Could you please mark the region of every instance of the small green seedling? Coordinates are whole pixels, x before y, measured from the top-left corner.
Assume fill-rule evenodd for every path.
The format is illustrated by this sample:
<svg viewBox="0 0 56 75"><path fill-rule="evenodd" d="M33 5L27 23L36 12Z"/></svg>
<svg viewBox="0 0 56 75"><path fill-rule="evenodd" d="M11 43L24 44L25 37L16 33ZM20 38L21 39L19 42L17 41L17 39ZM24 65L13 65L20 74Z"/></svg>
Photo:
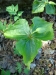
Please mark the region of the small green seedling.
<svg viewBox="0 0 56 75"><path fill-rule="evenodd" d="M10 14L10 16L14 15L14 20L15 22L18 18L19 20L19 18L22 14L23 12L22 11L18 11L19 7L18 9L18 3L15 7L13 4L10 6L6 7L6 11Z"/></svg>
<svg viewBox="0 0 56 75"><path fill-rule="evenodd" d="M2 69L1 74L2 75L10 75L10 71L8 70L6 70L6 71Z"/></svg>
<svg viewBox="0 0 56 75"><path fill-rule="evenodd" d="M44 11L44 7L47 14L55 14L55 9L54 5L56 5L56 3L52 2L54 1L42 0L34 0L33 3L32 9L32 13L39 13Z"/></svg>
<svg viewBox="0 0 56 75"><path fill-rule="evenodd" d="M25 75L29 75L29 69L25 68L24 71Z"/></svg>
<svg viewBox="0 0 56 75"><path fill-rule="evenodd" d="M23 67L22 63L17 62L17 65L16 69L20 75L22 72L26 75L29 75L29 69L28 68L24 68L24 69L23 71Z"/></svg>
<svg viewBox="0 0 56 75"><path fill-rule="evenodd" d="M21 71L22 73L22 66L18 61L16 69L20 75Z"/></svg>

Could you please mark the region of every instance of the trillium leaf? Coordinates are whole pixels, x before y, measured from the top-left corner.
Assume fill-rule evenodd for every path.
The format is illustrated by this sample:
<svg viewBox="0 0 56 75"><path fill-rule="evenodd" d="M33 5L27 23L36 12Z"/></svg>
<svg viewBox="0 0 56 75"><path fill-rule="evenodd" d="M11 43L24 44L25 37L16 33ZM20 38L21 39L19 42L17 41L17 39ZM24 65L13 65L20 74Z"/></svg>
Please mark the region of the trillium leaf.
<svg viewBox="0 0 56 75"><path fill-rule="evenodd" d="M3 31L6 27L0 20L0 31Z"/></svg>
<svg viewBox="0 0 56 75"><path fill-rule="evenodd" d="M33 31L33 35L34 37L39 39L42 40L50 40L54 38L53 29L52 27L53 23L48 22L38 17L34 17L32 20L33 24L34 24L32 30Z"/></svg>
<svg viewBox="0 0 56 75"><path fill-rule="evenodd" d="M48 32L45 34L41 33L43 34L38 34L37 32L32 35L35 36L35 38L37 38L41 40L44 40L45 41L54 39L54 35L53 32ZM38 36L37 37L37 35L38 35Z"/></svg>
<svg viewBox="0 0 56 75"><path fill-rule="evenodd" d="M55 9L54 5L50 4L46 4L45 9L46 9L46 13L49 14L55 14Z"/></svg>
<svg viewBox="0 0 56 75"><path fill-rule="evenodd" d="M49 4L56 5L56 3L52 1L49 1Z"/></svg>
<svg viewBox="0 0 56 75"><path fill-rule="evenodd" d="M4 36L7 38L18 40L22 38L24 38L28 37L28 36L30 33L30 31L28 23L25 19L20 19L13 24L15 25L11 25L10 27L10 25L6 28L4 32Z"/></svg>
<svg viewBox="0 0 56 75"><path fill-rule="evenodd" d="M49 1L47 0L41 0L47 3Z"/></svg>
<svg viewBox="0 0 56 75"><path fill-rule="evenodd" d="M38 51L38 50L42 45L41 41L33 38L31 39L23 39L19 40L16 44L16 50L19 51L20 54L23 55L23 59L25 64L29 67L31 62L32 62L36 55L37 55Z"/></svg>
<svg viewBox="0 0 56 75"><path fill-rule="evenodd" d="M33 1L32 13L39 13L44 11L45 3L43 2L39 2L36 0Z"/></svg>

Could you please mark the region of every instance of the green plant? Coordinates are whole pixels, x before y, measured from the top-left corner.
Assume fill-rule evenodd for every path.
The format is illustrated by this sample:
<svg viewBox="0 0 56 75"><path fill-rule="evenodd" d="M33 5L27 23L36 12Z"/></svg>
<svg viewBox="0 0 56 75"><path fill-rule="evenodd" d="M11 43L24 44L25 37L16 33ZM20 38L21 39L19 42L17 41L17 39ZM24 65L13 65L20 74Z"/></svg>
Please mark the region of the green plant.
<svg viewBox="0 0 56 75"><path fill-rule="evenodd" d="M45 9L47 14L55 14L55 9L54 5L56 5L56 3L52 2L54 1L42 0L34 0L33 3L32 9L32 13L39 13L44 11L44 7Z"/></svg>
<svg viewBox="0 0 56 75"><path fill-rule="evenodd" d="M19 74L22 72L22 66L18 61L17 64L16 70L17 70Z"/></svg>
<svg viewBox="0 0 56 75"><path fill-rule="evenodd" d="M6 21L4 21L4 24L1 20L0 22L0 31L4 31L2 30L6 28Z"/></svg>
<svg viewBox="0 0 56 75"><path fill-rule="evenodd" d="M39 49L40 47L41 49L42 43L41 41L44 40L50 40L54 38L53 30L52 27L53 23L52 23L45 21L39 17L34 17L32 20L33 23L31 27L30 27L28 23L25 19L21 19L17 20L14 24L10 25L8 25L4 30L4 26L2 30L3 32L5 37L11 39L16 40L16 45L15 43L16 48L16 52L17 50L23 57L23 59L26 66L27 64L28 68L30 68L30 64L33 60L37 54Z"/></svg>
<svg viewBox="0 0 56 75"><path fill-rule="evenodd" d="M10 71L8 70L6 70L6 71L2 69L1 71L1 75L10 75Z"/></svg>
<svg viewBox="0 0 56 75"><path fill-rule="evenodd" d="M25 74L28 75L29 75L29 69L25 68L24 71Z"/></svg>
<svg viewBox="0 0 56 75"><path fill-rule="evenodd" d="M16 69L20 75L22 72L22 70L24 74L29 75L29 69L28 68L24 68L24 69L23 71L23 67L22 63L17 62L17 66Z"/></svg>
<svg viewBox="0 0 56 75"><path fill-rule="evenodd" d="M10 6L6 7L6 11L10 14L11 18L13 14L14 16L14 20L15 22L18 18L19 20L19 17L22 15L23 11L18 11L19 7L18 9L18 5L14 6L13 4Z"/></svg>

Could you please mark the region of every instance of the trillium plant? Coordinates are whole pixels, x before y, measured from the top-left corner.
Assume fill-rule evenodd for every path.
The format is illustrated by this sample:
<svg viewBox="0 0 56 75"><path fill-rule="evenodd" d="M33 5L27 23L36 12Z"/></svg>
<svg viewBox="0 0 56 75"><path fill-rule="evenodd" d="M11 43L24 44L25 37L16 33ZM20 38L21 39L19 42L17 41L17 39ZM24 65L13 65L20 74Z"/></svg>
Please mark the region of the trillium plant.
<svg viewBox="0 0 56 75"><path fill-rule="evenodd" d="M45 8L46 13L49 14L55 14L55 7L54 7L56 4L55 2L46 0L34 0L32 6L32 13L39 13L44 11Z"/></svg>
<svg viewBox="0 0 56 75"><path fill-rule="evenodd" d="M32 61L33 63L33 60L36 56L38 52L39 48L43 47L42 46L42 40L46 41L47 40L52 40L54 37L53 28L52 27L53 23L48 22L43 19L39 17L34 17L32 20L32 24L30 27L27 20L25 19L19 18L21 19L19 19L15 22L7 26L8 25L3 25L3 23L0 23L0 29L3 33L5 37L13 40L16 40L16 44L15 45L17 53L18 52L23 56L23 60L26 66L30 69L30 65Z"/></svg>

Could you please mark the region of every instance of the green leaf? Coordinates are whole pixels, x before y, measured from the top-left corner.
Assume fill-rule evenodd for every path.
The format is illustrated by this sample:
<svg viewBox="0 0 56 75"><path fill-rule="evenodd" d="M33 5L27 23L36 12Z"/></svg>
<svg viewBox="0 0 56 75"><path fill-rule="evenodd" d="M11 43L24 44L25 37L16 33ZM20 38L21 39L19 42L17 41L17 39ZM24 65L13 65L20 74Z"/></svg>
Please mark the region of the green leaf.
<svg viewBox="0 0 56 75"><path fill-rule="evenodd" d="M55 9L54 5L50 4L46 4L45 9L46 9L46 13L49 14L55 14Z"/></svg>
<svg viewBox="0 0 56 75"><path fill-rule="evenodd" d="M49 1L47 0L41 0L44 1L46 3Z"/></svg>
<svg viewBox="0 0 56 75"><path fill-rule="evenodd" d="M2 31L6 28L4 24L3 26L3 24L0 20L0 31Z"/></svg>
<svg viewBox="0 0 56 75"><path fill-rule="evenodd" d="M28 75L29 75L29 69L25 68L24 71L25 74Z"/></svg>
<svg viewBox="0 0 56 75"><path fill-rule="evenodd" d="M10 75L10 71L8 70L4 71L6 70L2 70L1 73L1 75Z"/></svg>
<svg viewBox="0 0 56 75"><path fill-rule="evenodd" d="M43 19L42 19L38 17L34 17L32 20L33 24L34 24L32 29L33 33L33 35L34 37L39 39L42 40L52 40L54 38L53 29L52 27L53 23L48 22Z"/></svg>
<svg viewBox="0 0 56 75"><path fill-rule="evenodd" d="M52 1L50 1L47 3L54 5L56 5L56 3Z"/></svg>
<svg viewBox="0 0 56 75"><path fill-rule="evenodd" d="M19 63L17 63L16 71L17 69L20 74L22 71L22 65Z"/></svg>
<svg viewBox="0 0 56 75"><path fill-rule="evenodd" d="M45 3L43 2L39 2L36 0L33 1L32 13L39 13L44 11Z"/></svg>
<svg viewBox="0 0 56 75"><path fill-rule="evenodd" d="M10 6L6 7L6 11L9 12L10 15L16 15L15 6L13 4ZM16 10L17 10L17 9L16 8Z"/></svg>
<svg viewBox="0 0 56 75"><path fill-rule="evenodd" d="M20 18L18 16L14 16L14 21L15 21Z"/></svg>
<svg viewBox="0 0 56 75"><path fill-rule="evenodd" d="M19 11L18 10L18 3L14 8L15 12Z"/></svg>
<svg viewBox="0 0 56 75"><path fill-rule="evenodd" d="M30 33L30 29L28 23L25 19L20 19L13 24L15 25L10 25L5 29L4 34L5 37L8 38L16 40L18 40L22 38L22 39L28 37Z"/></svg>
<svg viewBox="0 0 56 75"><path fill-rule="evenodd" d="M21 16L23 12L24 11L20 11L19 13L18 11L18 16Z"/></svg>
<svg viewBox="0 0 56 75"><path fill-rule="evenodd" d="M21 56L18 51L14 48L13 51L14 49L14 54L20 56Z"/></svg>
<svg viewBox="0 0 56 75"><path fill-rule="evenodd" d="M6 28L6 26L7 22L6 19L3 23Z"/></svg>
<svg viewBox="0 0 56 75"><path fill-rule="evenodd" d="M41 41L33 38L30 39L26 38L28 39L23 39L19 40L16 44L16 49L23 57L23 59L26 66L27 64L28 68L30 68L30 64L33 60L37 54L38 52L39 47L40 48L42 44Z"/></svg>

